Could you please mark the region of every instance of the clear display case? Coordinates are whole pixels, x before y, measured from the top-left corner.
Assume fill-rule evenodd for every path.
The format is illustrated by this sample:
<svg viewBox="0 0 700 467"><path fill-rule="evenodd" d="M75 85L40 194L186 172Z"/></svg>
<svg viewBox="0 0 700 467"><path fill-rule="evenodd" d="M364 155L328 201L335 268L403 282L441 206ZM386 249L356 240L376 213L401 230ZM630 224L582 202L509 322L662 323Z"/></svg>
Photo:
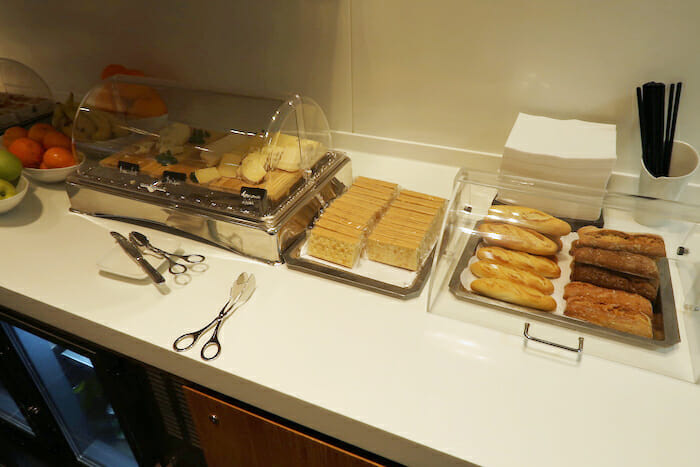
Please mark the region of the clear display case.
<svg viewBox="0 0 700 467"><path fill-rule="evenodd" d="M243 254L271 262L280 262L282 252L309 224L320 207L341 192L351 180L350 160L344 154L333 151L328 123L322 109L310 98L294 95L284 98L255 97L194 89L168 82L140 77L116 76L99 84L84 96L73 121L73 139L76 155L82 161L76 174L68 179L68 192L73 210L94 215L149 222L190 234Z"/></svg>
<svg viewBox="0 0 700 467"><path fill-rule="evenodd" d="M595 191L560 184L497 174L461 170L456 177L453 193L437 247L428 297L428 311L523 336L525 352L532 346L561 357L566 354L578 362L588 354L624 363L693 382L698 380L700 325L698 290L700 242L700 206L691 205L618 193Z"/></svg>
<svg viewBox="0 0 700 467"><path fill-rule="evenodd" d="M46 82L33 70L27 66L15 60L7 58L0 58L0 131L15 125L26 125L36 120L50 115L54 106L52 95Z"/></svg>

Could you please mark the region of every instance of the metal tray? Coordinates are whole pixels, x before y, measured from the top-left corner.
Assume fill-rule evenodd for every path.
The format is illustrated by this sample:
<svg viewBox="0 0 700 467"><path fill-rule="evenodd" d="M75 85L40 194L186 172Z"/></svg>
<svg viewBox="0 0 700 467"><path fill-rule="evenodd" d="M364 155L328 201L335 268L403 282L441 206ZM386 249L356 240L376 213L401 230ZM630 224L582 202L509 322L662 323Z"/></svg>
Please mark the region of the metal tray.
<svg viewBox="0 0 700 467"><path fill-rule="evenodd" d="M283 253L283 258L290 269L297 270L382 294L401 299L410 299L418 296L425 285L431 269L435 247L430 253L419 270L413 283L406 287L399 286L374 279L325 264L301 257L301 250L306 240L305 234Z"/></svg>
<svg viewBox="0 0 700 467"><path fill-rule="evenodd" d="M467 266L471 258L475 253L481 239L478 234L472 234L469 239L452 275L449 284L449 289L458 299L488 305L494 308L524 317L556 324L571 329L576 330L645 348L665 348L680 342L680 338L668 260L664 258L658 261L660 280L659 292L653 306L654 319L652 319L653 332L654 338L647 338L596 325L588 322L532 309L483 296L464 289L460 280L460 274Z"/></svg>

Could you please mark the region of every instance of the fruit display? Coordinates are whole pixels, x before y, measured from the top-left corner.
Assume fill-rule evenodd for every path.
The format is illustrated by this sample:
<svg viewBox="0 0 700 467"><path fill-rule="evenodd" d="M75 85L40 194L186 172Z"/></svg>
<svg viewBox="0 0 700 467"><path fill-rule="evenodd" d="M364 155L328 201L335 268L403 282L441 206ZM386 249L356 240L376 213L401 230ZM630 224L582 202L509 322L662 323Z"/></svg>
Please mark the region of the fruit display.
<svg viewBox="0 0 700 467"><path fill-rule="evenodd" d="M90 112L80 112L76 121L76 113L80 104L71 93L65 102L55 104L51 122L51 126L59 131L69 138L75 133L76 140L81 141L91 140L104 141L128 135L125 116L102 110L97 106L92 105L98 108L90 108Z"/></svg>
<svg viewBox="0 0 700 467"><path fill-rule="evenodd" d="M46 123L36 123L27 130L21 127L10 127L3 136L3 144L7 147L7 152L17 159L22 167L46 169L69 167L78 164L72 152L71 139L53 126ZM2 176L2 171L0 166L0 176Z"/></svg>
<svg viewBox="0 0 700 467"><path fill-rule="evenodd" d="M6 149L0 149L0 200L6 199L16 195L17 194L16 187L21 175L23 167L21 161Z"/></svg>

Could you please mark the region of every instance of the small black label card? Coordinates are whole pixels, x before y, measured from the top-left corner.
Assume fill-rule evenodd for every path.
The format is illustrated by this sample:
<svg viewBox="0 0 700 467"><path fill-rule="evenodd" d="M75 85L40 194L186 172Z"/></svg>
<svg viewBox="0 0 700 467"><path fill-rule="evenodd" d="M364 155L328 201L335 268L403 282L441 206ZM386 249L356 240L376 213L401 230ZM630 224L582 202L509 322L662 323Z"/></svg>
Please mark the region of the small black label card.
<svg viewBox="0 0 700 467"><path fill-rule="evenodd" d="M241 204L252 211L260 213L264 213L267 209L267 190L260 188L246 187L242 187L240 193L242 200Z"/></svg>
<svg viewBox="0 0 700 467"><path fill-rule="evenodd" d="M118 168L120 172L124 173L128 173L135 174L139 172L140 168L141 167L137 164L124 161L118 161Z"/></svg>
<svg viewBox="0 0 700 467"><path fill-rule="evenodd" d="M170 171L164 171L162 175L162 181L170 183L178 183L185 182L187 177L185 173Z"/></svg>

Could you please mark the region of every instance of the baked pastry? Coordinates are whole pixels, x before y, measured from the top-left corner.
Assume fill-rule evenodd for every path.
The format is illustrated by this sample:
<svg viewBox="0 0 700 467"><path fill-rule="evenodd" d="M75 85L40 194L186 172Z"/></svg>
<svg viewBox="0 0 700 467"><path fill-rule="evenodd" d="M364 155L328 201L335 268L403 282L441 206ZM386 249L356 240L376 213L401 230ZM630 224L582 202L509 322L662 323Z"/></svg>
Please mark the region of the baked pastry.
<svg viewBox="0 0 700 467"><path fill-rule="evenodd" d="M558 245L550 239L540 233L533 230L508 224L498 223L482 222L477 229L481 234L483 239L486 243L528 253L545 256L555 254L558 250Z"/></svg>
<svg viewBox="0 0 700 467"><path fill-rule="evenodd" d="M647 299L637 294L618 290L599 287L590 283L580 282L571 282L565 286L563 298L567 300L576 297L587 297L597 301L624 306L626 308L638 310L651 318L653 314L651 302Z"/></svg>
<svg viewBox="0 0 700 467"><path fill-rule="evenodd" d="M546 235L558 237L567 235L572 232L569 224L562 220L538 210L529 207L505 205L494 205L489 210L488 219L493 221L506 223L529 228Z"/></svg>
<svg viewBox="0 0 700 467"><path fill-rule="evenodd" d="M420 266L425 249L423 239L412 235L403 234L398 232L388 233L385 231L378 231L375 229L368 238L366 252L369 259L374 261L383 263L414 271Z"/></svg>
<svg viewBox="0 0 700 467"><path fill-rule="evenodd" d="M505 265L501 263L488 261L476 261L470 265L469 269L476 277L489 277L506 279L535 289L547 295L551 295L554 291L554 287L551 281L537 274Z"/></svg>
<svg viewBox="0 0 700 467"><path fill-rule="evenodd" d="M653 337L652 325L650 317L639 311L630 309L618 304L606 303L594 300L589 297L573 297L568 300L564 314L566 316L587 321L597 325L640 336L649 338Z"/></svg>
<svg viewBox="0 0 700 467"><path fill-rule="evenodd" d="M605 249L586 247L579 247L574 250L572 255L577 263L584 263L612 270L649 278L659 278L659 272L655 261L649 257L643 255L621 251L605 250Z"/></svg>
<svg viewBox="0 0 700 467"><path fill-rule="evenodd" d="M507 302L544 311L554 311L556 308L556 302L551 296L546 295L535 289L501 278L480 278L471 282L470 287L476 293Z"/></svg>
<svg viewBox="0 0 700 467"><path fill-rule="evenodd" d="M311 231L307 243L308 253L313 256L322 259L350 268L354 266L360 254L362 246L362 236L354 235L348 235L316 225Z"/></svg>
<svg viewBox="0 0 700 467"><path fill-rule="evenodd" d="M586 226L581 228L577 231L579 238L579 245L640 254L653 257L666 257L665 245L662 236L651 234L633 234L615 230L607 229L600 229L594 226Z"/></svg>
<svg viewBox="0 0 700 467"><path fill-rule="evenodd" d="M508 250L503 248L492 246L480 248L477 252L477 257L482 260L486 260L509 265L516 268L535 273L547 278L559 278L562 272L556 262L548 258L523 252Z"/></svg>
<svg viewBox="0 0 700 467"><path fill-rule="evenodd" d="M570 279L573 281L587 282L602 287L620 290L638 294L654 302L658 293L659 282L658 279L648 279L629 275L590 265L580 263L572 262Z"/></svg>

